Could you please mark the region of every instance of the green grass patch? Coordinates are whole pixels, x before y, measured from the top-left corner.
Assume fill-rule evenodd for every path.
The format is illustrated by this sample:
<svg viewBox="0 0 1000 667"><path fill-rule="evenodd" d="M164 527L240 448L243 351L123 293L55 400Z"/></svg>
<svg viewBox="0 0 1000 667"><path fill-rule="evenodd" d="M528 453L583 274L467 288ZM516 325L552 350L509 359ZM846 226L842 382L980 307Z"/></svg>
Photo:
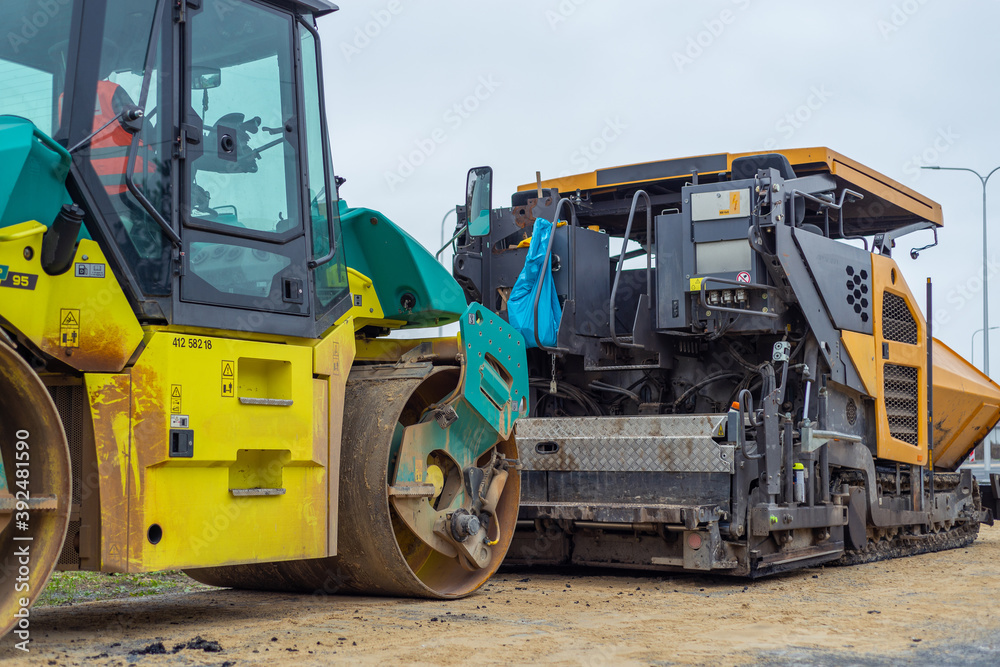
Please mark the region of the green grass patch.
<svg viewBox="0 0 1000 667"><path fill-rule="evenodd" d="M81 602L148 596L174 592L185 592L210 588L192 580L180 571L167 571L138 574L122 574L76 571L54 572L48 585L35 603L35 607L63 605Z"/></svg>

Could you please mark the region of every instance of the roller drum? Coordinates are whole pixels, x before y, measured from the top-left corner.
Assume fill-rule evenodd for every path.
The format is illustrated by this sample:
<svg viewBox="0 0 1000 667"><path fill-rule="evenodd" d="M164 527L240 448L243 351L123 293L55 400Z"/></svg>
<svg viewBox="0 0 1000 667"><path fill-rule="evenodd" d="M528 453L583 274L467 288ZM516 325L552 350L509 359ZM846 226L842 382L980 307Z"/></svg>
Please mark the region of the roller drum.
<svg viewBox="0 0 1000 667"><path fill-rule="evenodd" d="M497 543L492 546L490 560L484 568L469 569L453 556L447 556L426 545L402 522L389 497L390 466L394 465L394 443L398 444L402 429L417 423L427 408L438 403L459 385L460 369L444 367L423 378L404 377L349 379L346 389L341 455L338 530L338 555L328 558L188 570L188 574L203 583L226 587L325 594L368 594L445 599L466 596L481 586L499 568L512 537L517 514L520 490L517 472L512 468L495 509ZM505 459L516 459L516 448L512 439L495 443L495 447ZM493 449L479 460L485 462Z"/></svg>

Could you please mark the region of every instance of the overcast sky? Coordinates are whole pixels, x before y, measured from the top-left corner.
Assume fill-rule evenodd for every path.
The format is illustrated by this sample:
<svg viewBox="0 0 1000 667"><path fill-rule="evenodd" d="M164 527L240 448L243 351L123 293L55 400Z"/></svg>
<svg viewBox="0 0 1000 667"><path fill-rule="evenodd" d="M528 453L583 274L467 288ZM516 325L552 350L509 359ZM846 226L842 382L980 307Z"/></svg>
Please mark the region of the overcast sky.
<svg viewBox="0 0 1000 667"><path fill-rule="evenodd" d="M494 205L509 204L509 193L540 170L545 178L612 166L718 152L825 146L872 167L943 204L945 223L939 246L910 261L908 248L929 242L929 235L900 240L894 256L922 303L926 276L935 280L935 335L968 358L971 332L982 327L982 240L981 185L972 173L919 171L920 164L970 167L984 174L1000 163L1000 140L997 136L1000 2L943 0L805 2L750 0L700 2L567 0L497 1L341 0L339 12L320 20L333 150L337 172L349 180L340 192L350 205L380 209L429 248L438 248L442 215L462 199L466 170L485 163L496 169ZM992 327L1000 324L1000 228L994 225L990 243ZM990 211L1000 220L1000 174L991 183ZM992 332L994 376L1000 369L1000 330ZM976 335L976 365L982 364L981 334Z"/></svg>

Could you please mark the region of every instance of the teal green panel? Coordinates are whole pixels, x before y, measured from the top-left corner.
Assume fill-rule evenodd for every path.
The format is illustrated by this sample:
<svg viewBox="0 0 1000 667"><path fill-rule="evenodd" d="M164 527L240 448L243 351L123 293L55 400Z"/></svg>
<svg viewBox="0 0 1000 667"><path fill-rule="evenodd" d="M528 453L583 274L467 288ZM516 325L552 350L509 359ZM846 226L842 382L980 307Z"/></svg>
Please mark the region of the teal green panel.
<svg viewBox="0 0 1000 667"><path fill-rule="evenodd" d="M465 377L463 390L466 398L475 409L506 438L510 432L517 417L527 417L528 378L526 356L526 345L521 334L501 317L476 302L468 306L460 321L461 340L468 370Z"/></svg>
<svg viewBox="0 0 1000 667"><path fill-rule="evenodd" d="M475 303L469 305L460 320L461 338L465 354L463 380L460 390L443 400L455 410L455 420L445 428L427 414L422 422L409 427L412 437L405 441L400 438L395 479L390 475L390 484L404 482L418 482L417 462L425 462L430 453L436 450L446 451L462 469L471 466L500 439L509 439L518 418L527 417L528 379L525 344L521 335L500 317Z"/></svg>
<svg viewBox="0 0 1000 667"><path fill-rule="evenodd" d="M409 235L379 212L364 208L349 208L342 199L340 205L342 231L348 265L372 279L386 318L407 321L405 328L434 327L456 321L467 305L463 291L447 269L435 260L434 256ZM411 308L405 308L406 295L411 295L414 302Z"/></svg>
<svg viewBox="0 0 1000 667"><path fill-rule="evenodd" d="M69 172L71 157L64 148L38 129L29 121L18 116L0 115L0 228L34 220L50 226L63 205L72 202L65 188L65 180ZM81 227L80 238L90 238L85 227Z"/></svg>
<svg viewBox="0 0 1000 667"><path fill-rule="evenodd" d="M65 149L39 130L28 120L14 116L0 116L0 228L31 220L50 226L64 203L70 202L64 186L71 159Z"/></svg>

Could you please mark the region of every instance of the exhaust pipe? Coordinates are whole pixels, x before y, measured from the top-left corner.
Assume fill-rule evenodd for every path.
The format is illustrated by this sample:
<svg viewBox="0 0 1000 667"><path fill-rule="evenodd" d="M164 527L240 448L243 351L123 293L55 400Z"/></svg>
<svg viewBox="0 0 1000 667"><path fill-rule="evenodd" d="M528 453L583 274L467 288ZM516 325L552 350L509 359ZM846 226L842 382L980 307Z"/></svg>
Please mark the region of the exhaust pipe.
<svg viewBox="0 0 1000 667"><path fill-rule="evenodd" d="M58 275L66 271L70 266L74 257L76 244L84 214L83 209L76 204L65 204L44 236L42 245L41 264L48 275Z"/></svg>

